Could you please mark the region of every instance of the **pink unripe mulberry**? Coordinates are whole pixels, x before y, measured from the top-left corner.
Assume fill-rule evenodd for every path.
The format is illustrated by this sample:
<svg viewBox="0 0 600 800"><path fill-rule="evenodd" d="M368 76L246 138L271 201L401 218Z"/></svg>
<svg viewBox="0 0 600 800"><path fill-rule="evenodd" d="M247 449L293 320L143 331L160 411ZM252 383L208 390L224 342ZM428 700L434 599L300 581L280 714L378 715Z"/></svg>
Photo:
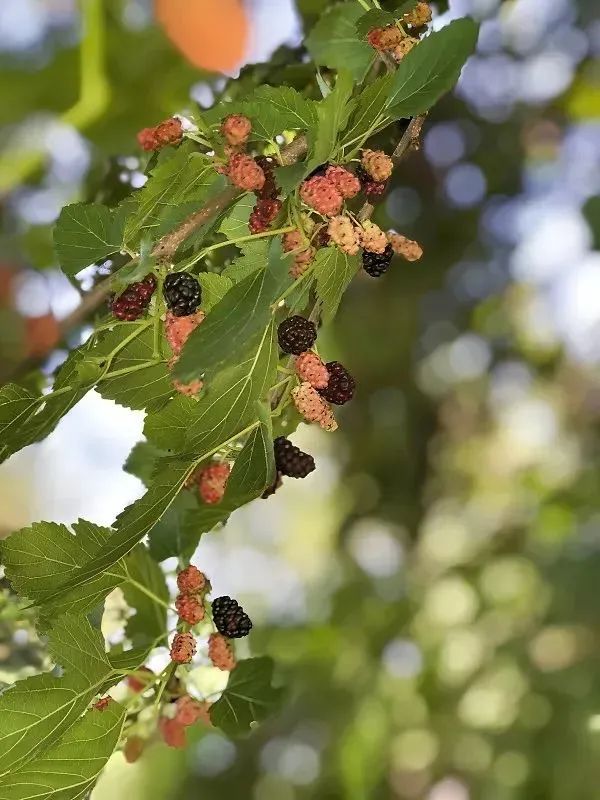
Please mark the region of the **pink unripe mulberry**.
<svg viewBox="0 0 600 800"><path fill-rule="evenodd" d="M229 144L233 146L238 146L243 144L247 141L252 129L251 121L247 117L238 114L226 117L221 126L221 131Z"/></svg>
<svg viewBox="0 0 600 800"><path fill-rule="evenodd" d="M221 633L214 633L210 635L208 643L208 652L209 658L214 666L223 671L231 671L235 668L237 663L235 657L232 645Z"/></svg>
<svg viewBox="0 0 600 800"><path fill-rule="evenodd" d="M339 213L343 205L343 198L341 194L334 184L324 176L316 176L303 182L300 188L300 195L303 202L324 216L334 216Z"/></svg>
<svg viewBox="0 0 600 800"><path fill-rule="evenodd" d="M386 181L392 174L394 165L392 159L382 151L374 151L369 149L365 149L362 154L362 165L365 170L375 181L380 182Z"/></svg>
<svg viewBox="0 0 600 800"><path fill-rule="evenodd" d="M302 381L310 383L315 389L323 389L327 387L329 380L329 373L323 361L315 353L308 351L295 358L295 365L296 373Z"/></svg>
<svg viewBox="0 0 600 800"><path fill-rule="evenodd" d="M359 179L352 173L348 170L340 166L331 165L325 173L325 178L331 181L345 199L350 199L356 196L361 191L361 185Z"/></svg>
<svg viewBox="0 0 600 800"><path fill-rule="evenodd" d="M328 431L334 431L338 427L332 411L329 405L321 396L316 389L311 386L309 382L304 382L293 390L292 395L294 403L298 411L307 421L317 423L324 429Z"/></svg>
<svg viewBox="0 0 600 800"><path fill-rule="evenodd" d="M158 150L170 144L176 144L182 139L183 133L183 127L181 121L176 118L170 118L153 127L143 129L138 133L137 137L139 145L146 151Z"/></svg>
<svg viewBox="0 0 600 800"><path fill-rule="evenodd" d="M196 652L196 643L192 633L177 633L174 637L173 641L171 645L170 654L172 661L179 664L183 664L191 662Z"/></svg>
<svg viewBox="0 0 600 800"><path fill-rule="evenodd" d="M386 234L375 224L370 221L363 222L363 227L360 233L360 241L362 246L366 251L379 254L383 254L388 244L388 240Z"/></svg>
<svg viewBox="0 0 600 800"><path fill-rule="evenodd" d="M202 592L207 584L206 576L194 565L190 565L179 572L177 576L177 583L179 590L182 594L196 594Z"/></svg>
<svg viewBox="0 0 600 800"><path fill-rule="evenodd" d="M210 717L208 713L211 704L206 702L201 702L188 695L186 695L179 698L175 704L176 710L175 721L184 727L188 727L201 720L207 724L211 724Z"/></svg>
<svg viewBox="0 0 600 800"><path fill-rule="evenodd" d="M263 188L265 181L265 173L252 157L242 153L236 153L231 156L227 170L227 173L232 183L239 188L246 191L258 191Z"/></svg>
<svg viewBox="0 0 600 800"><path fill-rule="evenodd" d="M356 255L359 250L360 241L359 236L359 232L349 217L343 216L337 216L332 218L328 225L327 232L331 240L343 251L349 255Z"/></svg>
<svg viewBox="0 0 600 800"><path fill-rule="evenodd" d="M413 39L407 37L402 40L392 51L392 55L395 61L400 62L413 48L417 43L417 41Z"/></svg>
<svg viewBox="0 0 600 800"><path fill-rule="evenodd" d="M205 609L203 604L197 596L186 594L179 594L175 601L175 606L180 619L190 625L196 625L205 617Z"/></svg>
<svg viewBox="0 0 600 800"><path fill-rule="evenodd" d="M227 482L230 472L230 465L226 462L214 463L203 469L200 474L198 480L199 494L203 501L208 504L218 504L223 498Z"/></svg>
<svg viewBox="0 0 600 800"><path fill-rule="evenodd" d="M396 254L411 262L419 260L423 254L423 249L419 243L400 234L390 231L388 234L388 240Z"/></svg>
<svg viewBox="0 0 600 800"><path fill-rule="evenodd" d="M205 313L200 311L188 316L176 316L170 311L168 311L165 318L165 335L168 342L174 355L178 356L181 352L190 335L205 319Z"/></svg>
<svg viewBox="0 0 600 800"><path fill-rule="evenodd" d="M158 728L163 741L170 747L178 749L184 749L186 745L185 727L175 719L171 719L166 717L160 717L158 724Z"/></svg>
<svg viewBox="0 0 600 800"><path fill-rule="evenodd" d="M305 241L300 231L294 230L284 235L283 240L283 248L284 252L290 252L298 249L304 246L304 249L300 250L295 256L294 262L290 269L290 275L294 278L298 278L305 272L313 258L315 251L313 247L306 245Z"/></svg>

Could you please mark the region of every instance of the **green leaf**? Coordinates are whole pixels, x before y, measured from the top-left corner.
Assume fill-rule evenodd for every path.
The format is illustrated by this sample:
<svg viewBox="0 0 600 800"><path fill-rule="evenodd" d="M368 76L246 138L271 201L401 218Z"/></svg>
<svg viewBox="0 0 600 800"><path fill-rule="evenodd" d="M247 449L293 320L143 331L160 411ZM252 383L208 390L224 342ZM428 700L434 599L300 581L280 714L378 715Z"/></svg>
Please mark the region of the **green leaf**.
<svg viewBox="0 0 600 800"><path fill-rule="evenodd" d="M126 509L117 519L115 525L116 530L88 564L69 577L69 581L55 590L45 601L54 601L103 574L128 553L148 534L173 503L196 465L207 459L229 442L249 431L256 423L256 401L264 396L274 380L278 359L278 352L274 323L267 328L256 352L238 367L223 371L213 383L206 397L196 402L180 395L172 401L160 412L147 418L145 432L149 439L160 447L186 450L180 457L166 458L158 462L156 475L144 496Z"/></svg>
<svg viewBox="0 0 600 800"><path fill-rule="evenodd" d="M387 105L387 112L390 116L407 118L426 112L447 92L454 86L467 59L475 50L478 34L478 25L471 19L463 18L454 21L441 30L430 34L408 53L398 66Z"/></svg>
<svg viewBox="0 0 600 800"><path fill-rule="evenodd" d="M161 638L166 637L167 625L167 606L169 602L169 592L163 571L143 545L139 545L127 557L125 566L127 579L122 588L127 604L135 610L135 614L127 620L125 634L132 642L134 646L147 645L157 646Z"/></svg>
<svg viewBox="0 0 600 800"><path fill-rule="evenodd" d="M316 280L317 293L323 304L323 322L329 322L334 316L345 291L360 267L360 259L359 255L349 256L337 247L326 247L318 251L314 261L314 273Z"/></svg>
<svg viewBox="0 0 600 800"><path fill-rule="evenodd" d="M156 239L165 219L170 219L175 209L182 204L194 201L200 206L208 195L213 184L218 178L210 159L194 150L195 145L191 142L182 144L174 153L164 150L146 185L134 195L137 202L135 210L128 218L125 233L126 242L130 244L137 241L148 232Z"/></svg>
<svg viewBox="0 0 600 800"><path fill-rule="evenodd" d="M64 207L54 229L54 241L56 253L63 272L69 277L73 277L82 269L96 262L107 258L122 248L125 223L125 214L121 211L114 211L103 205L78 203Z"/></svg>
<svg viewBox="0 0 600 800"><path fill-rule="evenodd" d="M152 557L159 562L173 556L185 556L189 551L189 536L190 532L187 524L188 514L196 512L198 508L198 497L196 492L184 490L180 492L174 501L150 532L149 537L149 547Z"/></svg>
<svg viewBox="0 0 600 800"><path fill-rule="evenodd" d="M317 107L319 122L315 143L308 164L309 171L326 162L335 155L340 132L344 130L355 103L351 99L353 88L353 79L351 74L343 69L339 71L335 87L328 97L321 101Z"/></svg>
<svg viewBox="0 0 600 800"><path fill-rule="evenodd" d="M596 250L600 250L600 196L593 196L586 202L583 208L583 213L592 233L593 239L593 248Z"/></svg>
<svg viewBox="0 0 600 800"><path fill-rule="evenodd" d="M222 501L216 505L203 504L188 512L182 522L181 537L169 544L163 541L161 549L161 558L177 555L191 557L201 536L219 524L224 523L235 510L261 496L264 491L274 481L275 469L273 447L273 437L270 414L265 407L261 413L264 420L250 435L242 450L237 457ZM156 528L150 536L153 543L156 537Z"/></svg>
<svg viewBox="0 0 600 800"><path fill-rule="evenodd" d="M272 687L273 663L269 657L260 657L240 661L235 669L231 672L228 684L221 697L210 709L211 722L228 735L233 737L249 732L253 722L258 722L267 718L279 707L284 689Z"/></svg>
<svg viewBox="0 0 600 800"><path fill-rule="evenodd" d="M356 25L356 30L360 38L364 39L373 28L380 27L385 27L394 24L396 19L393 13L382 9L371 9L358 18Z"/></svg>
<svg viewBox="0 0 600 800"><path fill-rule="evenodd" d="M377 122L384 113L394 80L394 73L386 73L367 86L358 96L356 109L351 118L350 124L342 139L342 147L352 143L356 149L370 136Z"/></svg>
<svg viewBox="0 0 600 800"><path fill-rule="evenodd" d="M375 58L373 48L357 33L356 24L365 11L358 3L341 3L330 7L322 14L306 40L306 47L316 64L336 69L348 69L357 81L361 81Z"/></svg>
<svg viewBox="0 0 600 800"><path fill-rule="evenodd" d="M61 741L25 765L0 780L0 800L68 800L81 800L94 785L101 771L116 748L120 738L125 718L125 709L114 701L104 711L92 710L70 728Z"/></svg>
<svg viewBox="0 0 600 800"><path fill-rule="evenodd" d="M281 242L277 237L270 247L268 267L254 273L233 287L207 317L206 321L191 334L174 369L174 376L185 383L203 376L209 381L223 365L239 362L253 345L256 338L264 332L272 313L272 305L291 282L288 266L289 257L282 253Z"/></svg>
<svg viewBox="0 0 600 800"><path fill-rule="evenodd" d="M145 485L149 484L156 469L157 464L160 458L167 455L167 452L157 447L150 442L139 442L134 447L130 453L124 466L125 471L141 480Z"/></svg>
<svg viewBox="0 0 600 800"><path fill-rule="evenodd" d="M224 234L226 238L232 240L244 237L249 236L250 232L248 224L250 215L256 203L256 198L252 193L247 193L234 205L218 229L220 233Z"/></svg>
<svg viewBox="0 0 600 800"><path fill-rule="evenodd" d="M18 768L58 741L78 720L99 690L115 673L104 651L104 640L100 632L94 629L85 617L65 615L56 621L49 633L49 648L53 658L64 670L64 676L59 678L49 673L34 676L19 682L0 695L0 776Z"/></svg>
<svg viewBox="0 0 600 800"><path fill-rule="evenodd" d="M233 285L233 281L226 276L215 273L199 273L198 278L202 288L202 303L201 308L206 313L210 312L224 297Z"/></svg>
<svg viewBox="0 0 600 800"><path fill-rule="evenodd" d="M311 130L316 123L316 116L314 102L304 97L290 86L283 86L275 87L267 85L263 85L254 90L249 99L239 105L239 111L252 120L252 129L251 138L271 141L285 130Z"/></svg>
<svg viewBox="0 0 600 800"><path fill-rule="evenodd" d="M12 383L0 389L0 463L21 449L48 436L67 412L78 403L93 386L100 372L97 365L84 365L85 348L80 348L72 353L57 374L54 385L54 392L46 395L36 395Z"/></svg>
<svg viewBox="0 0 600 800"><path fill-rule="evenodd" d="M268 243L265 238L260 240L244 242L240 246L242 251L242 255L236 259L223 270L222 275L230 279L234 283L238 283L259 269L263 269L268 259Z"/></svg>
<svg viewBox="0 0 600 800"><path fill-rule="evenodd" d="M356 26L358 34L364 39L371 29L378 27L385 27L394 23L401 18L416 5L417 0L408 0L402 4L393 12L380 9L372 9L359 18Z"/></svg>
<svg viewBox="0 0 600 800"><path fill-rule="evenodd" d="M294 164L275 168L276 185L281 189L280 193L284 198L290 195L295 190L311 171L308 161L301 161Z"/></svg>
<svg viewBox="0 0 600 800"><path fill-rule="evenodd" d="M111 531L81 519L73 525L73 534L66 526L50 522L40 522L16 532L0 543L0 550L7 577L17 593L41 606L43 615L67 613L87 613L103 601L108 592L121 583L125 577L122 565L115 565L110 573L99 575L89 582L63 594L58 602L48 602L56 589L67 584L79 569L91 561L110 537Z"/></svg>
<svg viewBox="0 0 600 800"><path fill-rule="evenodd" d="M106 377L99 382L97 389L103 398L112 400L125 407L137 410L156 408L165 403L174 393L169 369L163 355L154 356L154 332L153 327L144 322L139 326L139 334L120 349L117 356L113 359ZM107 357L123 342L124 334L122 328L116 328L106 334L98 346L89 353L95 358ZM159 351L169 352L161 325L159 340ZM128 371L111 378L111 374Z"/></svg>

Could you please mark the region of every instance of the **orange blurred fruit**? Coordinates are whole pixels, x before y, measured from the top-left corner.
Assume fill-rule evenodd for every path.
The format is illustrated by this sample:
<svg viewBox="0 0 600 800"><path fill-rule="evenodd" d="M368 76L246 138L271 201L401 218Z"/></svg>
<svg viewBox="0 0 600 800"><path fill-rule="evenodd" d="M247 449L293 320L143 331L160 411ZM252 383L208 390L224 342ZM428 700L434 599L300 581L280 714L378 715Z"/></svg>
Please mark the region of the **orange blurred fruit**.
<svg viewBox="0 0 600 800"><path fill-rule="evenodd" d="M44 356L54 348L60 339L60 329L57 321L53 315L49 313L38 317L29 317L25 318L25 326L26 350L27 356L32 358Z"/></svg>
<svg viewBox="0 0 600 800"><path fill-rule="evenodd" d="M244 57L249 36L249 25L246 13L240 0L155 0L155 9L157 18L171 40L193 65L207 70L223 72L232 70L240 65Z"/></svg>

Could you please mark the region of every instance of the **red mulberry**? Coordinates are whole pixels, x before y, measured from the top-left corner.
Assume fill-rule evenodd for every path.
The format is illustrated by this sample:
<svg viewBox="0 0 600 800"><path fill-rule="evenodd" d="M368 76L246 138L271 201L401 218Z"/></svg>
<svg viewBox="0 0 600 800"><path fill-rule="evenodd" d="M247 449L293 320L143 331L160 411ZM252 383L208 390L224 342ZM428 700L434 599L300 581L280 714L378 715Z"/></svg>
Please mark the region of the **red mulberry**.
<svg viewBox="0 0 600 800"><path fill-rule="evenodd" d="M350 199L356 196L360 191L361 187L359 179L352 173L343 167L333 165L328 168L325 174L325 178L331 181L340 193L344 199Z"/></svg>
<svg viewBox="0 0 600 800"><path fill-rule="evenodd" d="M182 594L196 594L202 592L207 584L206 576L194 565L190 565L178 573L177 578L177 583L179 590Z"/></svg>
<svg viewBox="0 0 600 800"><path fill-rule="evenodd" d="M237 153L231 156L227 170L227 173L232 183L239 188L246 191L260 191L263 187L265 183L265 173L252 157L242 153Z"/></svg>
<svg viewBox="0 0 600 800"><path fill-rule="evenodd" d="M226 117L221 126L221 132L231 146L239 146L245 144L251 132L252 128L251 121L246 117L242 115L231 115Z"/></svg>
<svg viewBox="0 0 600 800"><path fill-rule="evenodd" d="M204 606L200 599L194 595L180 594L175 601L175 606L180 619L188 624L192 626L197 624L204 618L205 614Z"/></svg>
<svg viewBox="0 0 600 800"><path fill-rule="evenodd" d="M340 213L343 203L343 198L340 192L332 182L323 176L318 175L303 182L300 189L300 195L303 202L324 216L330 217Z"/></svg>
<svg viewBox="0 0 600 800"><path fill-rule="evenodd" d="M214 463L202 470L198 478L199 494L203 501L208 504L218 504L223 498L227 482L230 472L230 465L226 462L221 463Z"/></svg>

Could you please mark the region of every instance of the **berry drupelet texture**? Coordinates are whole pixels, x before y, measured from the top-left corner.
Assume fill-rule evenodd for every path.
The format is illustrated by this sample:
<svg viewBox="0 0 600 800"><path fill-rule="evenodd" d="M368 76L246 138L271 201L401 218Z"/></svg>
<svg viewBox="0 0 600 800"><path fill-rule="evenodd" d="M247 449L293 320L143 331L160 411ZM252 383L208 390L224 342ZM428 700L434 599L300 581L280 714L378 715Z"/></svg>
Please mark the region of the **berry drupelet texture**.
<svg viewBox="0 0 600 800"><path fill-rule="evenodd" d="M205 615L204 605L197 596L186 594L179 594L175 601L175 606L180 619L184 622L192 626L197 624L203 620Z"/></svg>
<svg viewBox="0 0 600 800"><path fill-rule="evenodd" d="M274 451L276 467L278 474L294 478L301 479L306 477L315 470L315 462L312 456L302 451L285 437L281 436L274 439Z"/></svg>
<svg viewBox="0 0 600 800"><path fill-rule="evenodd" d="M174 637L171 645L170 654L172 661L179 664L183 664L191 662L196 652L196 643L192 633L177 633Z"/></svg>
<svg viewBox="0 0 600 800"><path fill-rule="evenodd" d="M201 288L198 280L187 272L172 272L166 276L163 287L163 292L168 309L177 317L189 316L194 314L201 302Z"/></svg>
<svg viewBox="0 0 600 800"><path fill-rule="evenodd" d="M157 282L154 274L149 274L143 281L131 283L119 296L112 298L110 306L113 314L117 319L124 321L134 321L140 318L149 305L152 296L156 288Z"/></svg>
<svg viewBox="0 0 600 800"><path fill-rule="evenodd" d="M208 655L210 660L214 666L223 671L231 671L235 668L237 664L233 648L229 640L219 633L213 633L209 636L208 645Z"/></svg>
<svg viewBox="0 0 600 800"><path fill-rule="evenodd" d="M317 338L317 330L315 324L309 320L299 315L295 315L288 318L281 323L278 328L278 340L280 348L286 353L295 355L299 355L311 349Z"/></svg>
<svg viewBox="0 0 600 800"><path fill-rule="evenodd" d="M334 361L326 363L326 367L329 374L329 381L325 388L319 389L319 393L329 402L338 405L342 405L348 402L353 398L356 384L354 379L341 363Z"/></svg>
<svg viewBox="0 0 600 800"><path fill-rule="evenodd" d="M177 578L177 584L179 591L183 594L196 594L202 592L208 583L205 576L195 565L190 565L178 573Z"/></svg>
<svg viewBox="0 0 600 800"><path fill-rule="evenodd" d="M241 638L248 635L252 627L252 623L250 619L236 600L227 596L223 596L215 599L212 604L213 621L219 633L229 638Z"/></svg>
<svg viewBox="0 0 600 800"><path fill-rule="evenodd" d="M275 178L275 169L278 165L276 161L272 158L267 156L260 156L255 159L256 163L261 169L265 177L264 184L260 190L255 190L257 195L262 199L277 199L279 192Z"/></svg>
<svg viewBox="0 0 600 800"><path fill-rule="evenodd" d="M363 254L363 269L372 277L381 277L388 269L391 263L394 253L392 246L388 245L382 254L364 251Z"/></svg>

